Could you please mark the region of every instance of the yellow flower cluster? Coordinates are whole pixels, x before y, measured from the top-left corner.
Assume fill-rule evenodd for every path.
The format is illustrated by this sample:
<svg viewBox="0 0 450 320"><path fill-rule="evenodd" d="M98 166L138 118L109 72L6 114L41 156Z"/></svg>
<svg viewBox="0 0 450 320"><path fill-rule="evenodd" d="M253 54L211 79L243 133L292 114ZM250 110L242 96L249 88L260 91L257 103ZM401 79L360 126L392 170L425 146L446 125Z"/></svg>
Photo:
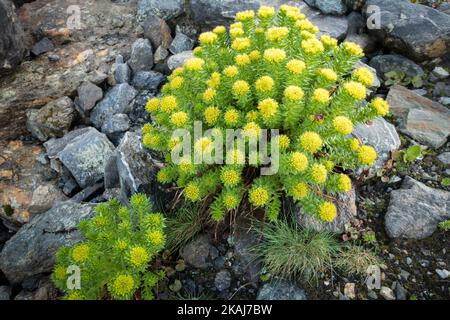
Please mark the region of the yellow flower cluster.
<svg viewBox="0 0 450 320"><path fill-rule="evenodd" d="M201 192L199 187L197 184L191 183L189 184L188 184L184 190L185 194L185 197L189 200L194 202L200 200L201 196Z"/></svg>
<svg viewBox="0 0 450 320"><path fill-rule="evenodd" d="M238 12L236 15L236 21L240 21L241 22L251 20L253 19L255 15L254 11L250 10L248 10L246 11Z"/></svg>
<svg viewBox="0 0 450 320"><path fill-rule="evenodd" d="M313 93L313 101L315 101L322 104L328 103L330 99L330 95L328 90L321 88L317 88Z"/></svg>
<svg viewBox="0 0 450 320"><path fill-rule="evenodd" d="M278 106L279 106L277 101L271 98L267 98L259 102L258 107L259 111L260 111L263 118L267 120L271 118L276 114L278 110Z"/></svg>
<svg viewBox="0 0 450 320"><path fill-rule="evenodd" d="M181 111L177 112L176 112L171 115L171 122L174 126L179 127L179 128L184 126L188 121L188 116L185 112Z"/></svg>
<svg viewBox="0 0 450 320"><path fill-rule="evenodd" d="M89 245L85 244L82 244L75 246L72 251L72 257L74 261L80 263L84 262L88 259L90 251L90 249Z"/></svg>
<svg viewBox="0 0 450 320"><path fill-rule="evenodd" d="M328 222L332 222L335 218L337 214L337 210L335 205L334 204L329 202L326 202L320 206L319 211L319 217L324 221Z"/></svg>
<svg viewBox="0 0 450 320"><path fill-rule="evenodd" d="M376 112L379 116L384 116L388 114L390 109L389 105L386 101L381 98L377 97L378 98L373 99L370 105Z"/></svg>
<svg viewBox="0 0 450 320"><path fill-rule="evenodd" d="M295 200L299 200L307 196L308 192L309 189L307 184L302 182L300 182L294 186L291 192Z"/></svg>
<svg viewBox="0 0 450 320"><path fill-rule="evenodd" d="M129 260L132 265L138 267L144 266L149 260L149 255L146 249L142 247L138 246L137 247L133 247L130 251L129 256Z"/></svg>
<svg viewBox="0 0 450 320"><path fill-rule="evenodd" d="M351 180L348 176L344 174L340 174L338 180L339 189L344 192L348 192L351 190L352 184Z"/></svg>
<svg viewBox="0 0 450 320"><path fill-rule="evenodd" d="M333 119L333 124L334 128L337 132L341 134L346 135L350 134L353 130L353 126L352 121L348 118L344 116L338 116Z"/></svg>
<svg viewBox="0 0 450 320"><path fill-rule="evenodd" d="M303 149L312 153L314 153L319 150L322 146L323 141L322 140L319 134L318 134L314 132L305 132L300 138L300 142Z"/></svg>
<svg viewBox="0 0 450 320"><path fill-rule="evenodd" d="M327 179L328 172L324 165L320 164L314 164L311 169L311 174L314 181L319 184L324 184Z"/></svg>
<svg viewBox="0 0 450 320"><path fill-rule="evenodd" d="M292 86L289 86L285 89L284 94L285 98L290 101L298 101L304 98L304 93L302 89L300 87L291 85Z"/></svg>
<svg viewBox="0 0 450 320"><path fill-rule="evenodd" d="M233 85L232 89L234 94L235 94L238 96L243 96L249 92L250 88L249 84L246 81L242 80L237 80Z"/></svg>
<svg viewBox="0 0 450 320"><path fill-rule="evenodd" d="M235 109L231 109L227 111L226 111L224 115L224 120L227 125L232 126L236 125L238 122L240 118L239 112Z"/></svg>
<svg viewBox="0 0 450 320"><path fill-rule="evenodd" d="M268 190L262 187L256 187L249 192L249 199L250 203L257 207L261 207L267 204L269 200L269 194Z"/></svg>
<svg viewBox="0 0 450 320"><path fill-rule="evenodd" d="M291 156L290 162L292 167L294 168L296 172L301 172L305 171L308 166L308 160L306 156L303 153L299 152L294 152Z"/></svg>
<svg viewBox="0 0 450 320"><path fill-rule="evenodd" d="M289 33L289 29L286 27L272 27L268 29L266 33L266 38L271 41L278 41L286 37Z"/></svg>
<svg viewBox="0 0 450 320"><path fill-rule="evenodd" d="M233 41L231 46L233 50L237 51L241 51L245 50L250 47L251 43L251 41L249 38L245 37L239 37L234 40Z"/></svg>
<svg viewBox="0 0 450 320"><path fill-rule="evenodd" d="M275 84L274 80L269 76L262 76L255 82L255 86L256 90L263 93L266 92L270 92L273 88Z"/></svg>
<svg viewBox="0 0 450 320"><path fill-rule="evenodd" d="M319 69L318 70L318 74L322 77L328 81L333 82L335 82L336 81L338 76L337 76L336 72L331 69L327 68L321 68Z"/></svg>
<svg viewBox="0 0 450 320"><path fill-rule="evenodd" d="M202 45L209 45L214 44L217 40L218 37L216 33L212 32L204 32L206 33L202 33L199 37L199 40Z"/></svg>
<svg viewBox="0 0 450 320"><path fill-rule="evenodd" d="M206 102L212 102L216 96L217 95L217 91L215 89L211 88L207 88L203 94L203 100Z"/></svg>
<svg viewBox="0 0 450 320"><path fill-rule="evenodd" d="M275 8L266 6L261 6L258 11L258 16L263 19L268 19L274 16L275 12Z"/></svg>
<svg viewBox="0 0 450 320"><path fill-rule="evenodd" d="M374 80L374 76L372 72L368 69L364 67L358 67L353 73L353 75L356 81L360 82L366 86L366 87L370 87L373 84Z"/></svg>
<svg viewBox="0 0 450 320"><path fill-rule="evenodd" d="M265 60L271 63L279 63L286 59L286 53L283 49L273 48L269 48L264 51L264 55L263 55Z"/></svg>
<svg viewBox="0 0 450 320"><path fill-rule="evenodd" d="M227 169L223 171L221 175L221 179L224 185L232 187L237 185L241 180L241 176L239 172L237 170L233 169Z"/></svg>
<svg viewBox="0 0 450 320"><path fill-rule="evenodd" d="M358 44L351 42L344 42L343 45L344 49L352 55L355 56L363 56L364 54L363 50Z"/></svg>
<svg viewBox="0 0 450 320"><path fill-rule="evenodd" d="M301 45L301 46L305 53L311 55L315 55L323 52L325 49L323 45L320 41L315 38L311 38L301 42L303 43Z"/></svg>
<svg viewBox="0 0 450 320"><path fill-rule="evenodd" d="M237 67L235 66L227 66L223 71L224 75L230 78L232 78L238 75L239 71Z"/></svg>
<svg viewBox="0 0 450 320"><path fill-rule="evenodd" d="M297 75L302 73L306 67L306 65L303 61L295 59L293 59L288 62L286 66L288 70L292 73Z"/></svg>
<svg viewBox="0 0 450 320"><path fill-rule="evenodd" d="M358 82L352 81L349 82L344 84L344 90L352 97L357 100L363 100L366 96L366 90L365 86Z"/></svg>
<svg viewBox="0 0 450 320"><path fill-rule="evenodd" d="M165 238L163 232L162 232L159 230L152 230L147 233L147 238L151 245L158 247L162 246L164 243Z"/></svg>
<svg viewBox="0 0 450 320"><path fill-rule="evenodd" d="M198 71L202 70L203 66L204 66L205 62L203 59L194 57L195 58L191 58L186 61L184 66L189 70L192 71Z"/></svg>
<svg viewBox="0 0 450 320"><path fill-rule="evenodd" d="M124 297L127 296L133 292L135 284L133 277L130 275L128 275L123 274L116 277L111 287L110 288L111 292L116 296L120 297Z"/></svg>
<svg viewBox="0 0 450 320"><path fill-rule="evenodd" d="M375 162L377 158L377 154L374 148L373 147L364 145L365 146L361 146L358 150L358 159L359 159L361 163L371 166Z"/></svg>

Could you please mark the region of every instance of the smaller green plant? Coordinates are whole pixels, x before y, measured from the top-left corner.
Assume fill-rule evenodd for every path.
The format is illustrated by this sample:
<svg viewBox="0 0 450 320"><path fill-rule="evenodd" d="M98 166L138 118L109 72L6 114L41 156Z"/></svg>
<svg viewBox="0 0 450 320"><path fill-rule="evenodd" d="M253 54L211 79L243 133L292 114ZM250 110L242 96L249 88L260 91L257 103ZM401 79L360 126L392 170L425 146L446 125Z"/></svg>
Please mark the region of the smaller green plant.
<svg viewBox="0 0 450 320"><path fill-rule="evenodd" d="M415 88L419 88L423 86L423 80L421 76L417 76L413 77L407 76L405 72L401 71L391 71L384 74L385 80L386 78L385 84L386 86L390 86L396 84L402 85L405 86L411 85Z"/></svg>
<svg viewBox="0 0 450 320"><path fill-rule="evenodd" d="M349 276L354 275L362 275L366 273L370 265L380 265L381 263L380 259L370 250L366 249L362 246L350 245L342 248L338 255L335 256L334 266L338 269L344 273Z"/></svg>
<svg viewBox="0 0 450 320"><path fill-rule="evenodd" d="M160 214L151 212L151 205L147 197L141 194L136 194L131 198L129 207L122 206L118 200L113 199L106 203L99 204L96 209L96 215L90 220L83 220L78 227L86 240L71 247L64 247L59 250L56 256L57 263L53 273L52 278L58 288L65 293L65 298L71 300L117 299L119 300L132 299L139 290L141 299L154 299L153 289L163 277L165 273L152 271L149 264L164 246L165 236L163 232L164 224L164 217ZM67 271L70 266L76 266L80 268L80 288L71 290L67 285L69 275Z"/></svg>
<svg viewBox="0 0 450 320"><path fill-rule="evenodd" d="M450 186L450 178L446 177L442 179L441 184L443 187L447 187Z"/></svg>
<svg viewBox="0 0 450 320"><path fill-rule="evenodd" d="M362 236L362 238L365 243L372 244L376 243L377 240L376 239L375 233L372 231L371 231L364 233Z"/></svg>
<svg viewBox="0 0 450 320"><path fill-rule="evenodd" d="M324 232L318 232L301 228L296 225L281 220L264 226L264 230L260 230L265 240L256 247L257 253L262 257L266 271L270 274L278 276L282 278L291 278L298 277L302 278L306 281L316 280L321 273L332 267L332 257L338 252L339 248L337 241L331 234Z"/></svg>
<svg viewBox="0 0 450 320"><path fill-rule="evenodd" d="M450 229L450 220L447 220L440 222L438 226L440 230L447 231L449 231Z"/></svg>
<svg viewBox="0 0 450 320"><path fill-rule="evenodd" d="M174 213L173 216L169 217L166 222L167 227L166 229L168 234L167 241L167 248L173 252L181 247L187 243L197 235L201 231L203 222L202 219L202 210L194 204L186 204Z"/></svg>

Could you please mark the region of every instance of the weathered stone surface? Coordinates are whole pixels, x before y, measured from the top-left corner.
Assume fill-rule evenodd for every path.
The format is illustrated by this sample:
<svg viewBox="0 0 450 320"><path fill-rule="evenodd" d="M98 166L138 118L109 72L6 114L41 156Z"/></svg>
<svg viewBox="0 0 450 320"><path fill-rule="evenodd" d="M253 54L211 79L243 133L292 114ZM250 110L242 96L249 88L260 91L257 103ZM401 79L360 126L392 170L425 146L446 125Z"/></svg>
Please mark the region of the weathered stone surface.
<svg viewBox="0 0 450 320"><path fill-rule="evenodd" d="M214 283L217 290L220 291L228 290L230 286L231 282L231 275L229 271L225 270L222 270L218 272L215 277Z"/></svg>
<svg viewBox="0 0 450 320"><path fill-rule="evenodd" d="M153 50L150 41L147 39L137 39L133 44L130 59L128 60L128 64L133 72L144 71L150 71L153 66Z"/></svg>
<svg viewBox="0 0 450 320"><path fill-rule="evenodd" d="M101 128L106 119L111 116L118 113L123 113L128 114L131 110L131 106L130 104L137 94L137 91L127 83L122 83L115 86L107 92L105 96L96 106L92 111L91 116L91 121L97 128Z"/></svg>
<svg viewBox="0 0 450 320"><path fill-rule="evenodd" d="M18 11L18 15L25 30L27 36L23 43L31 47L32 39L30 32L35 31L39 33L39 37L49 37L56 47L51 56L56 57L50 61L47 55L39 55L31 61L25 61L17 69L14 74L0 78L0 139L15 139L22 135L29 135L26 129L26 110L31 109L38 109L50 102L64 96L75 97L78 88L83 82L88 81L98 85L105 80L114 62L114 57L121 52L130 52L130 47L136 38L136 2L116 3L106 0L87 1L79 0L42 0L24 4ZM67 9L73 5L79 6L82 16L80 29L68 29L68 19L75 16L67 13ZM119 17L124 21L121 27L111 22Z"/></svg>
<svg viewBox="0 0 450 320"><path fill-rule="evenodd" d="M308 229L312 229L318 231L326 231L338 234L345 232L345 225L349 224L355 220L357 215L356 199L355 190L353 186L351 191L347 193L341 193L335 197L332 202L336 205L337 209L337 217L330 223L324 222L304 212L301 208L297 207L298 211L296 214L298 223L303 227Z"/></svg>
<svg viewBox="0 0 450 320"><path fill-rule="evenodd" d="M450 218L450 192L431 188L409 177L406 177L400 189L392 191L390 202L385 218L385 225L387 233L391 238L396 238L423 239L431 235L436 229L439 222Z"/></svg>
<svg viewBox="0 0 450 320"><path fill-rule="evenodd" d="M257 300L307 300L305 291L301 288L295 283L282 280L276 280L273 282L264 284L264 285L259 291L257 296Z"/></svg>
<svg viewBox="0 0 450 320"><path fill-rule="evenodd" d="M306 3L312 7L319 9L322 13L330 15L344 15L347 11L347 7L344 2L343 0L305 0Z"/></svg>
<svg viewBox="0 0 450 320"><path fill-rule="evenodd" d="M128 64L124 62L123 56L119 55L116 57L116 61L114 65L114 79L116 84L127 83L129 83L131 78L131 70Z"/></svg>
<svg viewBox="0 0 450 320"><path fill-rule="evenodd" d="M3 301L10 300L12 291L11 287L7 286L0 286L0 301Z"/></svg>
<svg viewBox="0 0 450 320"><path fill-rule="evenodd" d="M10 0L0 0L0 24L2 28L0 35L0 74L7 72L18 65L22 60L26 51L26 45L24 41L24 32L16 14L14 6Z"/></svg>
<svg viewBox="0 0 450 320"><path fill-rule="evenodd" d="M172 42L169 48L169 51L173 54L177 54L186 51L192 50L194 46L195 41L182 33L178 32L177 32L175 37Z"/></svg>
<svg viewBox="0 0 450 320"><path fill-rule="evenodd" d="M77 204L69 201L58 204L47 212L40 215L36 215L29 223L24 226L6 243L0 255L0 268L11 283L19 283L28 277L42 273L51 271L55 261L55 254L61 246L73 245L81 240L81 236L76 228L81 220L89 218L93 216L95 210L95 206L90 204Z"/></svg>
<svg viewBox="0 0 450 320"><path fill-rule="evenodd" d="M72 100L68 97L63 97L49 103L41 109L32 109L27 112L27 128L35 137L42 141L46 141L50 138L61 137L68 132L75 117L75 111Z"/></svg>
<svg viewBox="0 0 450 320"><path fill-rule="evenodd" d="M134 74L132 82L133 87L139 90L144 90L157 91L162 84L166 79L166 77L162 74L158 72L152 71L141 71Z"/></svg>
<svg viewBox="0 0 450 320"><path fill-rule="evenodd" d="M423 5L413 4L408 0L399 0L395 1L387 0L367 0L366 6L378 6L381 10L380 16L381 28L370 28L369 32L375 35L384 46L390 49L404 54L412 59L420 61L443 56L449 52L450 44L450 20L446 14L432 8Z"/></svg>
<svg viewBox="0 0 450 320"><path fill-rule="evenodd" d="M43 184L52 184L56 187L56 176L48 166L41 163L36 159L44 153L42 147L32 144L25 144L21 141L0 141L0 218L8 229L15 231L20 228L20 226L29 221L31 214L29 208L32 202L33 194L38 187Z"/></svg>
<svg viewBox="0 0 450 320"><path fill-rule="evenodd" d="M61 191L57 186L51 183L46 183L48 184L43 184L37 187L33 192L29 210L30 214L37 214L42 213L50 209L55 203L67 200L67 198Z"/></svg>
<svg viewBox="0 0 450 320"><path fill-rule="evenodd" d="M142 192L149 194L154 203L156 204L155 198L157 193L156 172L163 164L153 158L151 154L142 147L140 134L132 132L126 132L117 148L108 160L107 166L105 168L105 189L114 188L120 185L121 191L121 200L126 201L134 194L138 192Z"/></svg>
<svg viewBox="0 0 450 320"><path fill-rule="evenodd" d="M84 111L89 111L95 107L95 104L103 98L103 92L101 88L90 82L84 82L78 89L78 96L77 103L80 108Z"/></svg>
<svg viewBox="0 0 450 320"><path fill-rule="evenodd" d="M58 153L64 149L71 141L77 137L90 131L92 129L89 127L84 127L86 128L82 128L71 131L65 135L61 138L57 139L53 138L44 143L44 148L45 146L47 156L51 159L52 159L56 158Z"/></svg>
<svg viewBox="0 0 450 320"><path fill-rule="evenodd" d="M131 123L129 117L125 114L116 114L107 119L104 123L102 127L101 131L106 134L111 141L115 143L118 143L123 135L130 127Z"/></svg>
<svg viewBox="0 0 450 320"><path fill-rule="evenodd" d="M163 63L167 58L169 55L169 51L165 48L163 46L159 46L156 50L154 54L154 62L157 64Z"/></svg>
<svg viewBox="0 0 450 320"><path fill-rule="evenodd" d="M186 51L178 54L173 55L170 57L169 58L167 62L168 68L172 71L175 69L184 65L185 61L193 57L193 52L191 51Z"/></svg>
<svg viewBox="0 0 450 320"><path fill-rule="evenodd" d="M383 118L378 118L371 122L358 125L354 130L352 134L359 139L364 144L373 146L377 152L378 157L375 163L366 174L368 178L375 176L378 170L381 169L390 158L392 153L400 148L401 143L400 138L394 126L388 122ZM356 174L360 174L359 170Z"/></svg>
<svg viewBox="0 0 450 320"><path fill-rule="evenodd" d="M344 17L330 16L320 15L316 15L310 18L311 22L319 28L318 36L326 34L341 40L347 35L348 29L348 20Z"/></svg>
<svg viewBox="0 0 450 320"><path fill-rule="evenodd" d="M450 152L445 152L443 153L442 153L437 157L439 161L443 163L445 165L449 166L450 164Z"/></svg>
<svg viewBox="0 0 450 320"><path fill-rule="evenodd" d="M165 1L157 0L138 0L138 15L143 19L150 14L153 14L165 20L170 20L177 17L183 12L184 8L184 0L163 0Z"/></svg>
<svg viewBox="0 0 450 320"><path fill-rule="evenodd" d="M168 49L173 40L171 35L171 31L169 27L165 21L157 16L150 13L143 22L142 26L144 30L144 34L145 38L149 39L153 48L157 48L161 46L164 48Z"/></svg>
<svg viewBox="0 0 450 320"><path fill-rule="evenodd" d="M407 76L412 78L415 77L423 77L424 73L423 69L418 65L404 56L396 54L389 54L385 55L380 55L376 56L370 61L369 65L377 70L378 75L384 79L386 79L385 74L394 71L394 72L403 73Z"/></svg>
<svg viewBox="0 0 450 320"><path fill-rule="evenodd" d="M90 128L87 132L74 138L63 150L58 153L58 158L71 173L73 175L80 187L84 188L95 183L103 178L106 162L112 154L114 147L104 134L100 133L95 128Z"/></svg>
<svg viewBox="0 0 450 320"><path fill-rule="evenodd" d="M430 146L434 148L438 148L446 142L450 132L450 113L449 109L443 106L438 103L418 95L411 91L401 86L396 85L390 88L387 100L390 105L392 113L397 117L398 125L399 130L419 142Z"/></svg>
<svg viewBox="0 0 450 320"><path fill-rule="evenodd" d="M204 234L199 236L195 239L189 243L181 250L180 254L184 261L190 265L196 268L202 269L206 269L212 265L212 260L217 257L218 253L217 249L210 243L208 235Z"/></svg>
<svg viewBox="0 0 450 320"><path fill-rule="evenodd" d="M377 46L376 41L371 37L367 34L363 33L361 34L348 34L344 41L348 42L352 42L357 44L360 45L366 54L371 53L372 53L376 50Z"/></svg>

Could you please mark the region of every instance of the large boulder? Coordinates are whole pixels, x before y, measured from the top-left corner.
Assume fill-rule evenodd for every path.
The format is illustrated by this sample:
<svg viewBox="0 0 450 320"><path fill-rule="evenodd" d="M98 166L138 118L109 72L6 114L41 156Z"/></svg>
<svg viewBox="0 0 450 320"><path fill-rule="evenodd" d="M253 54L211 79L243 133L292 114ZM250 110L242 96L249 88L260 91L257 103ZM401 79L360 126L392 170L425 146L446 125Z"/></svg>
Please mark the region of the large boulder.
<svg viewBox="0 0 450 320"><path fill-rule="evenodd" d="M369 32L376 36L379 41L387 48L404 54L414 60L420 61L443 56L450 52L450 20L448 15L430 7L417 4L413 4L408 0L368 0L365 6L377 6L381 11L379 15L380 23L379 27L370 28ZM365 16L369 17L373 14L367 11Z"/></svg>
<svg viewBox="0 0 450 320"><path fill-rule="evenodd" d="M385 218L385 225L387 233L391 238L423 239L431 235L437 228L439 222L450 219L450 192L431 188L409 177L406 177L400 189L392 191L390 202Z"/></svg>
<svg viewBox="0 0 450 320"><path fill-rule="evenodd" d="M18 20L13 3L9 0L0 0L0 24L1 28L0 37L0 74L9 71L20 63L23 58L26 51L23 30Z"/></svg>
<svg viewBox="0 0 450 320"><path fill-rule="evenodd" d="M29 277L51 271L55 262L55 254L60 247L72 245L82 240L77 227L81 220L91 218L95 210L95 206L91 204L79 204L69 201L60 203L45 213L34 217L30 222L21 228L11 239L7 241L3 249L0 254L0 269L11 283L17 284Z"/></svg>
<svg viewBox="0 0 450 320"><path fill-rule="evenodd" d="M75 111L72 100L68 97L63 97L49 103L41 109L30 109L27 113L27 128L35 137L44 142L51 138L61 137L68 132L75 117Z"/></svg>
<svg viewBox="0 0 450 320"><path fill-rule="evenodd" d="M436 102L421 96L399 85L395 85L390 89L387 100L391 107L391 111L397 119L400 131L417 141L437 149L446 143L447 139L450 134L450 113L449 109Z"/></svg>
<svg viewBox="0 0 450 320"><path fill-rule="evenodd" d="M162 167L162 163L155 159L148 151L144 149L141 143L141 136L133 132L126 132L119 145L109 158L105 167L105 189L120 187L121 191L120 196L121 200L126 202L132 195L138 192L150 194L153 201L157 206L158 199L156 196L158 192L156 177L157 170Z"/></svg>

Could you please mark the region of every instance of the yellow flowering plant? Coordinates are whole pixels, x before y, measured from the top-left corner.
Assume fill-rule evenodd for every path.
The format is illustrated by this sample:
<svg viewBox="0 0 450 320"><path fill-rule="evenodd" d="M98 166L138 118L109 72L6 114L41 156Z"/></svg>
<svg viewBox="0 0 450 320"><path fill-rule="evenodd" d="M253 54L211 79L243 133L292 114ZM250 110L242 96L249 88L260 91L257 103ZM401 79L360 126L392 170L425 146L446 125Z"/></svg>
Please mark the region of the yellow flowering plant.
<svg viewBox="0 0 450 320"><path fill-rule="evenodd" d="M350 136L356 124L365 122L389 113L388 103L380 97L365 105L366 89L373 81L373 74L366 68L353 69L364 53L359 45L349 42L340 43L328 35L317 36L318 30L296 7L282 5L278 11L270 7L261 7L258 12L250 11L239 12L228 31L222 25L199 36L200 46L194 50L195 57L187 60L183 67L175 69L162 90L162 97L149 99L146 109L155 121L143 127L143 143L145 147L162 152L167 162L156 178L162 183L175 182L188 201L197 202L215 197L210 207L212 219L221 221L229 211L237 209L245 197L253 207L265 209L269 220L275 220L280 210L282 195L288 195L300 204L307 213L328 222L336 218L336 208L327 196L351 190L351 179L344 173L358 167L372 165L378 157L373 147L362 145L360 141ZM269 144L278 142L280 166L275 174L262 176L256 172L260 165L243 164L239 161L223 164L194 164L193 158L187 157L177 164L172 162L171 153L180 141L171 137L173 130L183 128L193 133L195 121L202 121L204 131L211 129L223 134L225 130L241 128L245 134L259 136L263 129L278 129L280 134L269 137ZM213 146L212 139L204 137L191 143L196 152L210 151ZM250 154L231 150L224 153L224 158L248 159Z"/></svg>
<svg viewBox="0 0 450 320"><path fill-rule="evenodd" d="M151 212L151 206L147 197L141 194L136 194L131 198L129 207L122 206L118 200L113 199L106 203L99 204L96 209L96 215L90 220L85 220L80 223L79 228L85 240L71 247L64 247L59 250L56 256L57 262L52 275L53 282L65 295L64 299L73 300L93 300L107 298L122 300L127 299L133 299L138 291L140 299L153 299L154 295L153 290L156 285L164 276L164 272L151 270L150 263L165 244L164 219L161 214ZM76 276L74 267L79 269L80 282L78 287L72 287L67 284Z"/></svg>

